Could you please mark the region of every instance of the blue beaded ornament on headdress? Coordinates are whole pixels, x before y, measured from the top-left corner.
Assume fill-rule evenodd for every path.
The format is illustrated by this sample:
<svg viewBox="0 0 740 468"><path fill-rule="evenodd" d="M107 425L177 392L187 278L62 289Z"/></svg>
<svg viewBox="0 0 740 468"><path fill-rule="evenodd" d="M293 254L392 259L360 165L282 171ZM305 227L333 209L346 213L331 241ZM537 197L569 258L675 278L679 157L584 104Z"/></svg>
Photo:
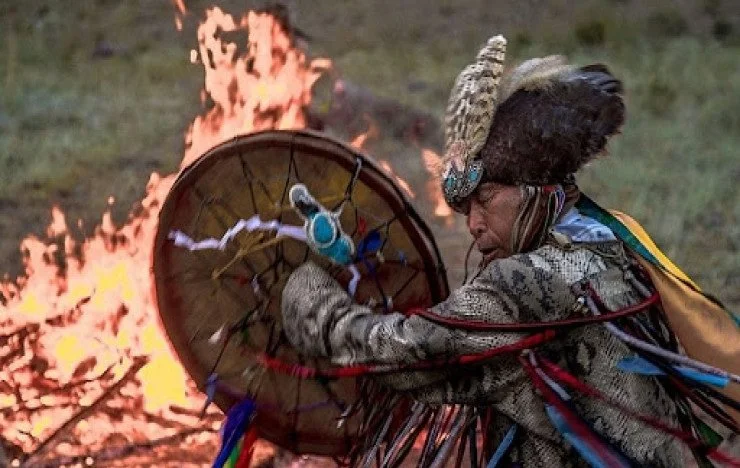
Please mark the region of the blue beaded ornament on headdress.
<svg viewBox="0 0 740 468"><path fill-rule="evenodd" d="M460 206L458 205L472 194L482 179L484 172L482 161L478 159L464 161L459 157L449 160L443 176L443 192L446 202L452 207Z"/></svg>

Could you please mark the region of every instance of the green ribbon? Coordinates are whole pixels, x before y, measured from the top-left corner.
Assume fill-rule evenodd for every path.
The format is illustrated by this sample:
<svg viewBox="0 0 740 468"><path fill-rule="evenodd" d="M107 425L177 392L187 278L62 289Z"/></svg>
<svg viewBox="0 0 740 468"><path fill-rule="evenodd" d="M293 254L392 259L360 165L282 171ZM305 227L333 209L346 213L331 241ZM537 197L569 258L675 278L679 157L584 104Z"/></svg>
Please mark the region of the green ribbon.
<svg viewBox="0 0 740 468"><path fill-rule="evenodd" d="M608 211L603 208L583 193L581 193L579 199L576 203L576 208L583 214L601 223L611 229L617 237L621 240L631 249L643 258L667 273L672 274L669 269L664 266L642 243L632 232L630 229ZM700 293L709 300L721 306L740 328L740 316L728 310L716 299L700 291L696 291ZM683 279L677 278L685 284L696 290L693 285L684 281Z"/></svg>

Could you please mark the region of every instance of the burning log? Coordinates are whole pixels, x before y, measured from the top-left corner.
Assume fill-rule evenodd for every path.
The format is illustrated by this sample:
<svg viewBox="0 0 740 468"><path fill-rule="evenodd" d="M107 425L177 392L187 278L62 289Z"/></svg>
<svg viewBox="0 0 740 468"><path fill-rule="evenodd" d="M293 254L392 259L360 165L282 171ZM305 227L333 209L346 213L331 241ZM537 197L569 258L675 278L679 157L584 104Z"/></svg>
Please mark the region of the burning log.
<svg viewBox="0 0 740 468"><path fill-rule="evenodd" d="M13 283L0 283L0 289L7 300L0 309L0 443L6 462L0 462L0 466L35 466L49 460L81 457L94 459L97 452L126 447L163 439L159 444L176 443L172 435L192 430L197 432L194 449L207 453L215 451L216 443L213 433L222 417L217 411L208 412L202 421L192 414L203 402L192 383L188 383L183 372L171 374L177 364L169 352L163 339L156 334L156 317L150 305L148 279L149 253L147 235L155 230L157 203L169 186L154 177L150 186L153 195L142 203L147 211L123 228L102 225L96 238L88 239L78 250L69 236L61 212L56 212L49 243L34 239L26 239L26 276ZM191 411L169 411L171 404L178 404ZM62 267L58 266L60 249L65 256ZM68 254L80 250L82 255Z"/></svg>
<svg viewBox="0 0 740 468"><path fill-rule="evenodd" d="M36 448L22 464L21 466L30 467L38 463L45 453L66 434L68 430L97 410L99 406L113 396L148 362L148 358L144 357L136 357L128 370L120 380L106 390L90 405L81 409L57 429L45 440L39 444Z"/></svg>
<svg viewBox="0 0 740 468"><path fill-rule="evenodd" d="M182 444L189 436L204 433L213 433L218 432L212 428L190 428L177 433L173 435L147 441L106 448L98 451L83 455L77 456L60 457L40 463L36 466L40 468L56 468L68 465L81 464L91 465L94 463L98 463L118 460L147 451L153 450L153 448L167 445L172 446Z"/></svg>
<svg viewBox="0 0 740 468"><path fill-rule="evenodd" d="M150 282L151 249L161 203L177 174L163 177L153 173L140 208L124 226L115 226L107 213L93 237L77 243L68 232L63 213L57 208L52 209L52 221L45 240L30 236L21 243L26 274L14 280L0 280L0 466L57 466L70 463L116 464L126 457L137 458L134 464L148 465L179 460L206 464L217 450L216 430L223 416L214 407L199 418L204 399L183 371L169 347L158 322ZM187 152L183 165L209 147L240 133L263 129L303 127L314 81L330 65L327 60L309 61L286 32L285 18L276 18L268 12L252 12L236 19L213 7L198 28L199 47L194 60L203 59L206 80L204 92L212 106L195 120L186 137ZM248 38L246 50L231 44L223 34L231 31ZM177 2L181 17L187 13L182 2ZM263 456L271 454L273 449L262 447Z"/></svg>

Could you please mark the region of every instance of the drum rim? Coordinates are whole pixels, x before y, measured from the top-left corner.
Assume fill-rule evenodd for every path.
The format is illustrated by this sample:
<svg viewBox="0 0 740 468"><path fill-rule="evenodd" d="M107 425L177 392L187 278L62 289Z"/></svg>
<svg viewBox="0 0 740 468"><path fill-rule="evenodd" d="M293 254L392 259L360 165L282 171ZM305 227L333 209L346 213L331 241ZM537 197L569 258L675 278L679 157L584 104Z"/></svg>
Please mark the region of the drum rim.
<svg viewBox="0 0 740 468"><path fill-rule="evenodd" d="M360 173L359 179L381 197L396 215L421 255L433 303L437 303L448 297L449 289L445 267L434 237L430 229L395 182L371 159L356 149L325 134L308 130L269 130L237 136L206 151L180 173L163 202L159 217L152 258L153 292L160 321L166 332L169 342L182 364L201 392L205 392L208 370L199 364L199 360L188 344L188 340L177 314L170 313L165 297L158 292L166 290L165 277L167 261L163 258L170 224L174 215L177 199L184 194L191 181L196 180L220 160L263 146L272 148L283 146L290 150L313 151L345 168L349 173L353 173L358 159L362 161L363 169ZM327 436L319 431L314 434L301 432L300 440L267 429L278 424L269 411L258 411L257 418L261 437L291 451L328 456L346 454L351 448L346 436L343 441L327 440ZM232 392L217 391L213 401L225 412L240 399Z"/></svg>

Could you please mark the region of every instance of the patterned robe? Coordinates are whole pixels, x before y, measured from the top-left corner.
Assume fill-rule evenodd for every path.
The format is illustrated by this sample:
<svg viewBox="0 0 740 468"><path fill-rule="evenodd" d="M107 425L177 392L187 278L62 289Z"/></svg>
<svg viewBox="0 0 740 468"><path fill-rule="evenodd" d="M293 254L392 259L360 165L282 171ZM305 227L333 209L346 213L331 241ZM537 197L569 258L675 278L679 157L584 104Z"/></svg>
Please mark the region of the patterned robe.
<svg viewBox="0 0 740 468"><path fill-rule="evenodd" d="M420 317L396 313L378 316L366 306L355 304L337 282L319 267L309 263L296 270L285 287L282 300L285 332L295 347L307 355L328 357L336 364L382 363L395 364L480 352L520 340L525 334L454 329L433 323ZM492 261L469 283L452 292L448 299L432 308L438 315L489 322L530 322L563 319L582 307L572 287L577 284L590 284L609 310L616 310L640 302L641 295L625 278L624 273L633 261L620 241L584 244L558 243L551 237L545 245L534 251ZM375 378L397 390L410 393L417 400L436 405L450 403L493 407L497 413L489 430L495 448L513 421L521 427L509 457L529 467L586 466L551 424L545 412L543 403L514 355L494 357L481 365L430 372L404 372ZM655 378L622 372L616 366L619 360L632 354L627 346L610 334L603 325L595 324L570 330L564 337L540 348L541 353L613 399L641 413L653 415L672 425L677 425L675 403ZM573 405L592 427L642 466L684 466L683 449L678 441L643 424L596 400L573 393Z"/></svg>

